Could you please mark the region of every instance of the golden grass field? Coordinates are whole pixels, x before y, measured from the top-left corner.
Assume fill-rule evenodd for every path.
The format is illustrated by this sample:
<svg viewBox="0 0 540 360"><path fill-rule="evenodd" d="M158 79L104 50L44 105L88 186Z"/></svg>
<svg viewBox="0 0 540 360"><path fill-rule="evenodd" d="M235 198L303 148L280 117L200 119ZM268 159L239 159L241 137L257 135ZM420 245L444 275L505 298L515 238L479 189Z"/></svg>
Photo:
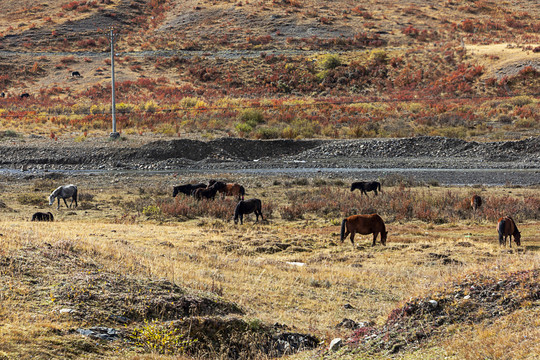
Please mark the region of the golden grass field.
<svg viewBox="0 0 540 360"><path fill-rule="evenodd" d="M164 279L196 293L210 293L240 306L245 312L245 318L268 324L284 324L292 331L316 335L322 342L318 350L300 353L289 358L370 358L537 359L540 352L539 299L508 315L477 323L455 323L446 333L398 354L372 354L368 357L357 351L330 354L323 351L334 337L349 338L351 330L335 327L345 318L383 324L389 313L409 298L427 295L468 274L481 273L496 277L513 271L536 269L540 266L539 217L517 223L522 234L522 246L511 250L499 247L494 223L472 214L468 219L441 224L418 221L396 221L387 223L388 245L371 247L371 236L356 236L356 249L349 241L339 242L339 218L324 218L308 213L300 220L283 220L276 209L287 202L286 192L303 191L308 187L279 179L243 178L249 195L275 204L273 212L266 221L256 224L251 214L241 227L228 219L205 218L177 219L161 215L147 216L125 205L142 199L168 198L178 180L169 175L154 176L92 176L61 179L61 183L78 182L81 200L75 211L42 203L58 181L38 179L21 180L3 179L0 218L0 359L97 358L160 359L181 358L182 354L162 355L120 342L106 343L93 341L74 332L76 328L100 325L120 327L111 323L102 324L91 306L84 307L97 290L88 279L97 271L112 278L133 278L148 282ZM506 193L518 198L539 198L539 188L479 188L483 196ZM448 187L430 187L433 197L450 191L466 198L471 192L470 188ZM30 222L31 215L38 210L52 211L55 222ZM86 309L82 316L61 315L58 310L72 306ZM59 290L70 286L72 298L58 296ZM152 286L139 288L147 297L152 298ZM330 185L349 193L347 186ZM384 189L387 194L399 189L390 187ZM426 188L411 188L412 192L423 192ZM110 310L117 305L111 298ZM29 204L28 198L34 199L34 205Z"/></svg>

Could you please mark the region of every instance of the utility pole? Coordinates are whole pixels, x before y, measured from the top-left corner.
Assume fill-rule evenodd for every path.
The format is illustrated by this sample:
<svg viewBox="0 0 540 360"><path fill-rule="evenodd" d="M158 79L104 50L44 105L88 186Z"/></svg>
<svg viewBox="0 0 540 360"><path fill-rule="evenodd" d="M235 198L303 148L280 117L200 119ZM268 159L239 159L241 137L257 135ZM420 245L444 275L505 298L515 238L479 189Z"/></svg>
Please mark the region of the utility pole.
<svg viewBox="0 0 540 360"><path fill-rule="evenodd" d="M115 112L116 108L115 99L115 81L114 58L114 42L118 35L114 33L114 30L111 26L110 33L111 55L111 74L112 104L111 110L112 116L112 131L109 138L116 139L121 135L117 132L116 123L116 116Z"/></svg>

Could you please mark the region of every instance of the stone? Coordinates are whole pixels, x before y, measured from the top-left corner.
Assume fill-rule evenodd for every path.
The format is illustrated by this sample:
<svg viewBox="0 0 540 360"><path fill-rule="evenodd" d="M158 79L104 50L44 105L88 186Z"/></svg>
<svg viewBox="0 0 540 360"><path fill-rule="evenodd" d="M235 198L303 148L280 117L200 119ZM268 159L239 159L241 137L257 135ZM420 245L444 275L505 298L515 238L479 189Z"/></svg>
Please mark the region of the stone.
<svg viewBox="0 0 540 360"><path fill-rule="evenodd" d="M340 349L342 345L343 341L341 338L336 338L332 340L329 346L329 351L336 351Z"/></svg>

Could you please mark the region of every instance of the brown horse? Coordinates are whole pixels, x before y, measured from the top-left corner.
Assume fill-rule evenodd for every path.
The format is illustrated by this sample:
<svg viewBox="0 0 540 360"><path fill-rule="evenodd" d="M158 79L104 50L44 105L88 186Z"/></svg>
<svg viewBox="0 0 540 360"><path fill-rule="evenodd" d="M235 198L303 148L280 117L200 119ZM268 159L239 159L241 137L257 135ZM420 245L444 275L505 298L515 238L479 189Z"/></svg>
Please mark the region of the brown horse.
<svg viewBox="0 0 540 360"><path fill-rule="evenodd" d="M386 245L387 233L383 219L377 214L373 214L369 215L352 215L342 221L341 230L341 243L351 233L350 240L354 247L354 237L356 233L363 235L367 235L373 233L373 241L372 246L375 246L376 239L379 233L381 234L381 241L382 245Z"/></svg>
<svg viewBox="0 0 540 360"><path fill-rule="evenodd" d="M509 216L506 216L499 219L497 227L497 230L499 234L499 244L506 246L506 240L509 236L509 246L511 247L512 236L514 236L514 240L517 246L520 246L521 234L518 229L513 219Z"/></svg>
<svg viewBox="0 0 540 360"><path fill-rule="evenodd" d="M472 196L471 201L471 206L476 213L476 210L482 206L482 198L476 194Z"/></svg>
<svg viewBox="0 0 540 360"><path fill-rule="evenodd" d="M225 183L220 181L210 180L209 187L214 187L218 192L222 194L222 199L226 196L237 196L237 200L244 200L245 191L244 187L236 183Z"/></svg>

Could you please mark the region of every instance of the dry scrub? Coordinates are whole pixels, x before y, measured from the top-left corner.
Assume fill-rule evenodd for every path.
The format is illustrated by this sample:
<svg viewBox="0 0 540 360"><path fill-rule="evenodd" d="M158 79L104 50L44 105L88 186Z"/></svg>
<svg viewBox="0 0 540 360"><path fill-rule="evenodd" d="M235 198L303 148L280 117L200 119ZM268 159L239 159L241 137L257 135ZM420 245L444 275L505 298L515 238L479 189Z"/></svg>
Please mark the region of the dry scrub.
<svg viewBox="0 0 540 360"><path fill-rule="evenodd" d="M271 219L255 225L252 216L241 226L233 226L229 217L198 215L176 217L172 214L148 212L149 206L184 204L195 212L212 204L197 204L188 198L173 199L161 186L174 183L174 179L152 178L127 178L117 181L87 177L74 180L87 195L87 209L54 211L55 223L34 223L28 221L37 206L30 202L18 202L19 196L34 192L35 185L31 180L18 183L3 180L2 185L6 207L0 209L0 241L1 335L0 354L16 357L51 357L140 358L137 351L157 352L147 347L122 345L124 340L97 343L76 333L76 329L103 325L123 330L117 315L130 319L126 330L148 331L154 319L167 328L167 320L178 319L177 329L214 323L219 317L204 317L205 309L212 309L213 316L240 312L244 322L219 321L230 330L229 345L244 338L245 349L255 348L266 340L261 335L245 336L245 330L267 329L315 335L326 344L334 337L353 338L353 330L336 326L345 318L379 327L397 310L406 307L411 298L426 299L463 277L482 286L483 280L471 274L481 274L495 282L507 273L540 268L538 220L531 214L517 221L522 233L522 248L499 249L494 223L487 210L506 192L523 210L531 199L539 199L538 189L528 188L515 189L495 188L478 189L487 200L483 214L475 216L466 208L461 215L450 216L472 190L463 188L386 188L380 197L352 196L358 212L372 206L385 215L389 236L387 246L371 247L369 237L359 237L356 248L338 241L338 221L346 210L333 209L326 218L321 207L303 208L303 219L283 220L281 212L287 206L309 204L307 196L315 199L311 181L296 181L284 189L284 179L245 179L244 183L251 195L273 205ZM499 340L523 358L531 355L530 342L514 343L516 337L502 338L497 333L510 328L523 335L538 339L534 321L527 320L516 327L511 321L529 318L537 313L538 299L532 298L500 316L492 323L493 317L485 313L473 325L454 320L448 331L409 347L389 347L407 356L450 355L459 358L464 353L462 331L469 334L477 353L497 354ZM419 220L416 216L397 218L385 203L404 194L412 197L414 210L424 197L433 209L450 204L443 214L445 221ZM343 201L350 193L346 185L335 185L319 180L319 192ZM213 342L209 332L207 339L199 336L194 348L207 356L232 356L222 349L203 346ZM161 179L160 189L144 185ZM73 313L59 313L64 308L75 309ZM49 190L42 189L36 193L46 196ZM302 359L313 352L293 356ZM372 356L387 356L385 350ZM166 358L170 355L153 355L157 358Z"/></svg>

